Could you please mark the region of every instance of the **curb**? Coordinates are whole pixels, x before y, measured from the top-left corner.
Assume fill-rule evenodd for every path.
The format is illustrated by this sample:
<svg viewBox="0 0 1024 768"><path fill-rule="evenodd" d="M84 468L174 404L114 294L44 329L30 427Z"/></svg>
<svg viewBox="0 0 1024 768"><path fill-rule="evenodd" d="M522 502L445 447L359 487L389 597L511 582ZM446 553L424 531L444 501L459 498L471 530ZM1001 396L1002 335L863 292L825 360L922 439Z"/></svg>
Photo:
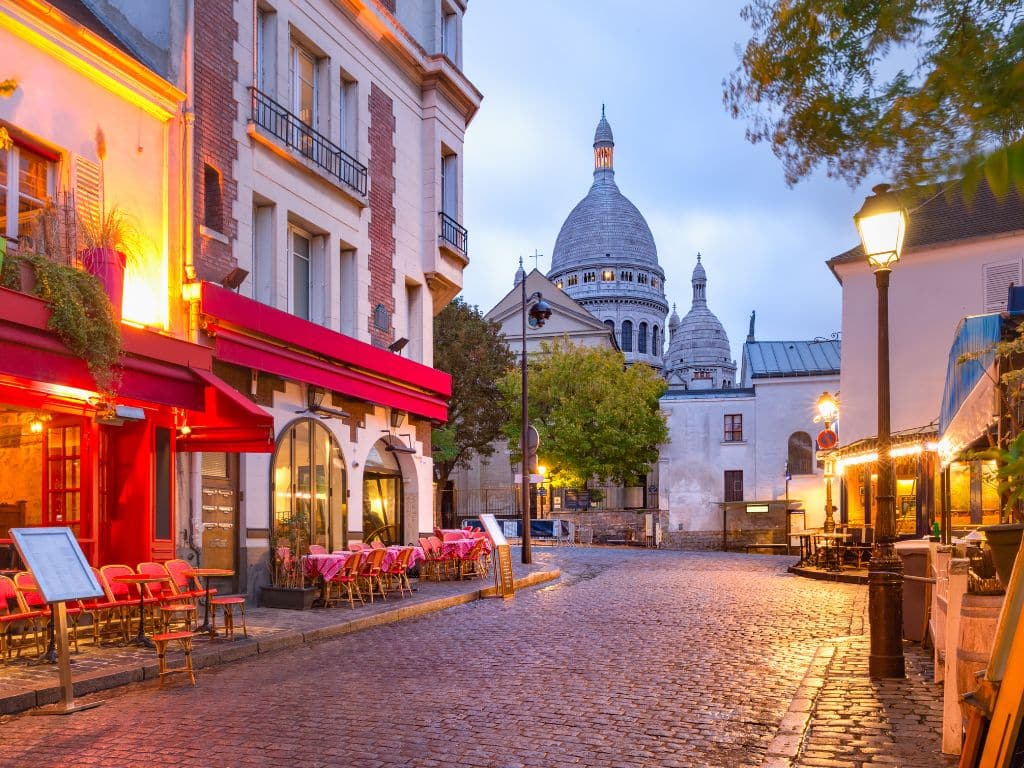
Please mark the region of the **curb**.
<svg viewBox="0 0 1024 768"><path fill-rule="evenodd" d="M821 646L816 651L785 715L782 720L774 738L768 748L760 768L790 768L802 751L808 728L819 693L824 684L829 665L835 653L835 648L831 646Z"/></svg>
<svg viewBox="0 0 1024 768"><path fill-rule="evenodd" d="M838 573L794 566L792 566L787 569L789 573L802 577L812 579L839 583L858 584L868 584L868 576L855 573Z"/></svg>
<svg viewBox="0 0 1024 768"><path fill-rule="evenodd" d="M239 639L228 644L193 650L193 666L198 670L341 636L375 627L415 618L479 600L494 594L496 588L492 586L460 594L434 599L411 605L399 606L385 612L303 632L294 630L281 630L260 638ZM123 667L80 676L74 679L74 697L78 697L158 677L158 665L155 657ZM0 696L0 715L10 715L61 701L61 689L55 684L44 687L9 691ZM536 571L514 580L516 591L559 579L561 575L559 568Z"/></svg>

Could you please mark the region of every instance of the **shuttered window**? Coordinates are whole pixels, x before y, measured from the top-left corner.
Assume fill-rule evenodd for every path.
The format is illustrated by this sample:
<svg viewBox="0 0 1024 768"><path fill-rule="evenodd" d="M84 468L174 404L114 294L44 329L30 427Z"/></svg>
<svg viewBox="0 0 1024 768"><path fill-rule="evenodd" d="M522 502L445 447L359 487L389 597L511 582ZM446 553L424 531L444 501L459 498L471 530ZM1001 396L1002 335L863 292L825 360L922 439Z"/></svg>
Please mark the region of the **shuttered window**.
<svg viewBox="0 0 1024 768"><path fill-rule="evenodd" d="M1017 286L1022 286L1021 263L1019 260L1010 262L989 264L984 265L984 312L998 312L1007 309L1008 289L1011 284Z"/></svg>

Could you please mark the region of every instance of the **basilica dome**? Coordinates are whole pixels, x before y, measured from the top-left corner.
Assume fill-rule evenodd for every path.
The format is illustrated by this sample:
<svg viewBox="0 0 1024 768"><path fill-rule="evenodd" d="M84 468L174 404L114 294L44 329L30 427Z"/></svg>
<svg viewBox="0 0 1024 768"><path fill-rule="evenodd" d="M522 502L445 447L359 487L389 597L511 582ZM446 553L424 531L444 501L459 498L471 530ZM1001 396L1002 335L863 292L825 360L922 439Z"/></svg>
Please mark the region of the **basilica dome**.
<svg viewBox="0 0 1024 768"><path fill-rule="evenodd" d="M664 324L668 309L664 294L664 273L658 262L657 249L650 229L642 214L620 191L615 181L613 132L602 107L602 114L594 135L594 165L593 182L587 195L574 207L565 220L555 242L548 279L610 328L628 363L643 362L660 371L665 337Z"/></svg>
<svg viewBox="0 0 1024 768"><path fill-rule="evenodd" d="M689 388L727 388L734 385L736 366L731 357L731 349L726 332L720 321L708 308L706 292L707 280L705 269L698 254L698 261L693 271L691 281L693 292L692 307L680 321L674 311L670 324L671 339L665 358L665 372L670 384L681 384Z"/></svg>

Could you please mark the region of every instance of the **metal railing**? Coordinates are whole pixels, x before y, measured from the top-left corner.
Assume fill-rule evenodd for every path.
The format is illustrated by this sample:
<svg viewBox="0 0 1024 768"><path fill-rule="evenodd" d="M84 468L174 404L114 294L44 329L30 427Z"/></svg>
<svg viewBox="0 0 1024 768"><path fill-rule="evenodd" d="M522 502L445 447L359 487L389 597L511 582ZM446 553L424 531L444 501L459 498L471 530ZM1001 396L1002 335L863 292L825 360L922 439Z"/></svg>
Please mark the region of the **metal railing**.
<svg viewBox="0 0 1024 768"><path fill-rule="evenodd" d="M367 168L342 149L305 123L297 116L254 87L250 87L252 98L252 119L255 124L264 129L291 149L314 163L323 170L360 194L365 196L367 189Z"/></svg>
<svg viewBox="0 0 1024 768"><path fill-rule="evenodd" d="M439 212L440 226L440 237L462 253L468 253L468 231L449 215L443 212Z"/></svg>

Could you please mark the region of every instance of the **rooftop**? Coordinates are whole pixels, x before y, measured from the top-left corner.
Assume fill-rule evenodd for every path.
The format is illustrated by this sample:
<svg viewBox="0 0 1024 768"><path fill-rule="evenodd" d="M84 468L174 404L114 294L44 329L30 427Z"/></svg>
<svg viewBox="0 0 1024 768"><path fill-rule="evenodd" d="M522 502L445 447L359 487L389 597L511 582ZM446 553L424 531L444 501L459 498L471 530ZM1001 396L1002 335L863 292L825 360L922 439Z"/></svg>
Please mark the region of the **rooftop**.
<svg viewBox="0 0 1024 768"><path fill-rule="evenodd" d="M751 379L823 375L838 375L840 368L840 353L841 341L833 339L804 341L752 341L744 343L744 355L746 359L749 374Z"/></svg>

